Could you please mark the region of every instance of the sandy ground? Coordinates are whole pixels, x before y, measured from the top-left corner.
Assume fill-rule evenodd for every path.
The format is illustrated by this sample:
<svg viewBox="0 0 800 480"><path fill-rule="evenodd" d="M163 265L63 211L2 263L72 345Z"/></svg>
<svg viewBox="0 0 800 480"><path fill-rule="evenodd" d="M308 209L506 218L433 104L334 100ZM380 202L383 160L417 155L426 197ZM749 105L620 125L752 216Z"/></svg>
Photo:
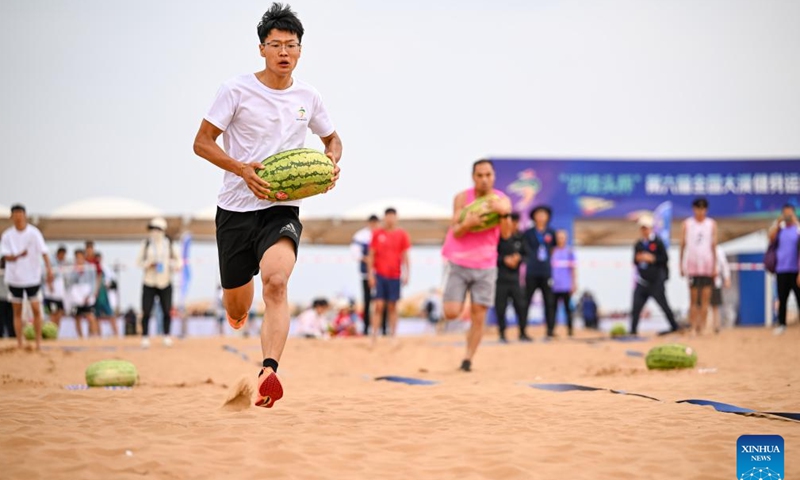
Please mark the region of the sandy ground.
<svg viewBox="0 0 800 480"><path fill-rule="evenodd" d="M365 339L290 340L279 368L286 396L271 410L251 407L251 400L236 395L254 384L260 358L258 339L226 338L182 340L169 349L156 342L146 351L134 339L49 342L44 352L18 351L11 342L0 342L0 477L10 479L249 478L524 479L730 479L736 476L736 439L743 434L781 434L785 439L787 479L800 473L800 423L766 417L723 414L706 407L673 403L686 398L710 399L762 411L800 412L800 328L791 328L782 338L765 329L729 330L717 336L681 339L699 352L698 369L678 371L646 371L643 359L627 355L628 350L644 352L665 339L627 343L607 341L592 344L565 339L544 343L539 329L534 344L499 345L489 333L470 373L457 372L463 349L460 335L403 338L396 344L385 341L372 351ZM132 361L140 371L140 384L129 391L66 391L64 385L84 383L84 369L93 361L115 357ZM557 393L529 388L531 382L573 383L635 392L659 398L661 402L602 391ZM400 375L439 381L435 386L416 386L372 380L382 375Z"/></svg>

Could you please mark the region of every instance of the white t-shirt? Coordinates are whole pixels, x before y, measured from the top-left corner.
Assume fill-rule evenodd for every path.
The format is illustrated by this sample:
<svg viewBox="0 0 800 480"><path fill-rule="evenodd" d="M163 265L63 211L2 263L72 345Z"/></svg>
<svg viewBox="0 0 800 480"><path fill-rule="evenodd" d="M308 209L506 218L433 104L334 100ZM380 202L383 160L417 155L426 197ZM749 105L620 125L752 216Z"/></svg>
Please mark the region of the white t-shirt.
<svg viewBox="0 0 800 480"><path fill-rule="evenodd" d="M320 137L330 136L335 131L320 95L313 87L294 78L291 87L284 90L269 89L252 73L235 77L224 82L204 119L223 131L223 148L229 156L241 162L259 162L270 156L283 151L303 147L308 129ZM226 170L218 198L218 206L226 210L240 212L260 210L273 206L273 202L259 199L251 192L242 178ZM280 205L299 206L301 201L286 201Z"/></svg>
<svg viewBox="0 0 800 480"><path fill-rule="evenodd" d="M30 287L42 284L43 268L42 269L43 255L49 252L40 230L29 223L21 232L13 226L8 228L2 235L0 242L0 252L3 256L10 255L18 255L27 249L27 255L11 262L6 261L5 283L15 287Z"/></svg>
<svg viewBox="0 0 800 480"><path fill-rule="evenodd" d="M297 319L298 323L298 333L303 336L311 336L319 338L323 336L327 329L327 322L324 316L319 314L314 308L309 308L298 315Z"/></svg>

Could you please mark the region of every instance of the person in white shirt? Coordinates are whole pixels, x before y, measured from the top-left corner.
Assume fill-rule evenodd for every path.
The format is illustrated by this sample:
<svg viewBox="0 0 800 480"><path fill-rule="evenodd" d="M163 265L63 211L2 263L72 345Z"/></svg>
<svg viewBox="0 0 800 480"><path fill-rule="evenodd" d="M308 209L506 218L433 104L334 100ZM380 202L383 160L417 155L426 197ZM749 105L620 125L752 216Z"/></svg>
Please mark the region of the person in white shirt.
<svg viewBox="0 0 800 480"><path fill-rule="evenodd" d="M142 244L137 259L137 265L144 270L142 297L142 347L147 349L150 345L149 336L149 325L152 311L156 297L158 297L163 319L164 335L163 342L166 347L172 346L171 331L172 283L172 275L181 268L181 261L177 246L166 236L167 222L161 217L152 219L148 226L149 236Z"/></svg>
<svg viewBox="0 0 800 480"><path fill-rule="evenodd" d="M681 239L680 258L680 275L689 277L690 293L690 299L689 322L694 334L700 334L705 330L712 291L714 284L714 278L717 274L716 256L717 236L716 222L707 216L708 202L704 197L693 200L693 216L684 221Z"/></svg>
<svg viewBox="0 0 800 480"><path fill-rule="evenodd" d="M262 296L265 306L261 332L263 362L258 378L256 406L269 408L284 395L276 371L288 337L290 319L287 286L296 261L302 226L299 220L299 200L274 203L267 200L270 185L256 173L263 168L261 161L276 153L303 147L308 130L320 137L327 155L335 165L330 190L338 179L342 145L319 94L313 87L293 77L302 49L303 25L289 6L274 2L258 24L259 50L266 63L264 70L235 77L222 85L210 109L202 121L194 143L195 153L225 171L223 184L218 197L216 232L221 279L228 323L235 329L243 328L254 294L253 277L261 272ZM215 142L221 134L223 138L224 150Z"/></svg>
<svg viewBox="0 0 800 480"><path fill-rule="evenodd" d="M322 338L328 336L328 322L326 318L326 314L329 308L329 304L326 299L320 298L313 301L311 308L304 311L297 317L298 325L298 334L305 338Z"/></svg>
<svg viewBox="0 0 800 480"><path fill-rule="evenodd" d="M379 228L380 224L379 218L375 215L371 215L368 219L368 225L354 233L350 246L352 257L359 261L359 271L362 282L363 302L363 317L364 323L363 332L364 336L369 335L370 321L371 290L368 279L367 264L368 254L373 232ZM387 329L386 314L382 322L382 331L385 336Z"/></svg>
<svg viewBox="0 0 800 480"><path fill-rule="evenodd" d="M55 258L51 261L54 277L52 284L45 283L43 290L44 296L44 305L46 313L48 313L51 321L60 327L60 320L68 308L65 304L65 297L66 291L65 276L72 267L66 259L67 249L63 246L59 246L56 252Z"/></svg>
<svg viewBox="0 0 800 480"><path fill-rule="evenodd" d="M92 336L99 336L99 329L94 310L98 292L97 271L96 266L87 261L85 251L77 248L74 253L74 263L66 276L66 280L69 302L74 308L73 313L78 337L83 338L82 320L86 319L89 325L87 335Z"/></svg>
<svg viewBox="0 0 800 480"><path fill-rule="evenodd" d="M40 290L43 276L42 267L42 259L46 268L46 283L53 285L53 273L48 255L48 250L41 232L35 226L28 224L25 207L19 204L11 206L11 218L13 225L5 230L0 239L0 253L6 261L5 281L9 289L11 302L13 307L14 323L18 345L22 349L22 311L23 301L27 298L30 304L34 319L35 339L36 350L40 350L41 342L42 312L40 298Z"/></svg>
<svg viewBox="0 0 800 480"><path fill-rule="evenodd" d="M725 253L721 246L717 245L716 251L717 274L715 277L715 281L710 303L712 310L712 320L715 333L719 333L721 327L720 308L723 303L722 288L728 289L731 285L731 270Z"/></svg>

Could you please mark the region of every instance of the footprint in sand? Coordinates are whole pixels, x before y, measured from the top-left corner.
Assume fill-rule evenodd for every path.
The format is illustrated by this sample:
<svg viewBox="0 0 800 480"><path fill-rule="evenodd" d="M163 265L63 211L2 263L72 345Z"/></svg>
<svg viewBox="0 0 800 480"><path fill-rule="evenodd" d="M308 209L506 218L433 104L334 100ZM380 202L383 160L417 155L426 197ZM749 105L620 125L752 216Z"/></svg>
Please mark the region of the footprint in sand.
<svg viewBox="0 0 800 480"><path fill-rule="evenodd" d="M252 403L251 399L253 395L254 391L250 381L248 377L242 377L232 389L221 408L224 410L235 412L246 410L250 407Z"/></svg>

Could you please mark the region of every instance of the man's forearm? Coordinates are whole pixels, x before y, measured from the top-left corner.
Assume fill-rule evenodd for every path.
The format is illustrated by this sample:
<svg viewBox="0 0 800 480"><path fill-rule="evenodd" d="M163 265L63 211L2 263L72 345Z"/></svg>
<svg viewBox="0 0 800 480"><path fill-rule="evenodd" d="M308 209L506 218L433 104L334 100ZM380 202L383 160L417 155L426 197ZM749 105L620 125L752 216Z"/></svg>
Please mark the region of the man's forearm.
<svg viewBox="0 0 800 480"><path fill-rule="evenodd" d="M343 149L341 140L337 133L334 132L331 136L322 139L325 147L325 154L331 154L334 158L334 160L337 164L341 158Z"/></svg>
<svg viewBox="0 0 800 480"><path fill-rule="evenodd" d="M216 142L210 139L198 139L194 145L194 152L199 156L222 169L235 174L240 177L242 173L243 164L226 154Z"/></svg>

